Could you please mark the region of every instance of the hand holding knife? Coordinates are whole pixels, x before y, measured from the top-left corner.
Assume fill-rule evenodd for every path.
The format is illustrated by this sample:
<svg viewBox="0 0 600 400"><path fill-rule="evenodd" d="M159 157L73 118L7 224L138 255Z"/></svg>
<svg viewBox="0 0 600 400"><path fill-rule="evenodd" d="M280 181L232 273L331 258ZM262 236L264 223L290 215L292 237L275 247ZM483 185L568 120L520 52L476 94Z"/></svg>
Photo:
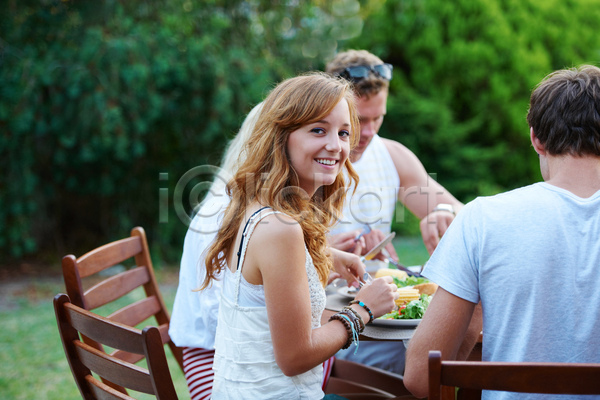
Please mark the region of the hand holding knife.
<svg viewBox="0 0 600 400"><path fill-rule="evenodd" d="M395 232L393 232L388 235L379 243L368 252L368 253L361 257L361 261L363 262L371 260L377 256L385 247L386 245L390 243L395 236ZM373 279L367 271L363 276L363 282L359 283L361 287L365 284L371 283Z"/></svg>
<svg viewBox="0 0 600 400"><path fill-rule="evenodd" d="M421 273L414 272L407 268L403 265L393 260L390 255L385 248L392 240L396 236L394 231L387 236L370 251L365 255L361 257L361 261L363 262L371 260L377 256L380 252L386 257L386 261L394 266L398 269L406 272L410 276L421 277ZM366 283L370 283L372 280L371 276L366 272L364 277L363 275L363 281Z"/></svg>

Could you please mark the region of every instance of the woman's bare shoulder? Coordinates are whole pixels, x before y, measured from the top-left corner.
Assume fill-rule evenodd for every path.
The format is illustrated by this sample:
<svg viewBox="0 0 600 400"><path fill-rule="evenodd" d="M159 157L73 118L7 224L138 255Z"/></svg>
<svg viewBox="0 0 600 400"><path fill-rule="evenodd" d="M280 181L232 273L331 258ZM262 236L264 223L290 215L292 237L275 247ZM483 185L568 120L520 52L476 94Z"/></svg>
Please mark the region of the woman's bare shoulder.
<svg viewBox="0 0 600 400"><path fill-rule="evenodd" d="M260 243L265 241L269 243L296 241L300 240L303 244L303 232L299 223L291 217L282 213L276 213L264 217L257 225L253 234L253 240Z"/></svg>
<svg viewBox="0 0 600 400"><path fill-rule="evenodd" d="M259 266L264 280L266 272L279 272L287 270L290 268L282 269L280 267L282 260L288 266L296 265L300 266L304 265L305 257L305 251L303 231L299 223L292 218L286 215L278 213L263 218L253 232L248 247L248 257Z"/></svg>

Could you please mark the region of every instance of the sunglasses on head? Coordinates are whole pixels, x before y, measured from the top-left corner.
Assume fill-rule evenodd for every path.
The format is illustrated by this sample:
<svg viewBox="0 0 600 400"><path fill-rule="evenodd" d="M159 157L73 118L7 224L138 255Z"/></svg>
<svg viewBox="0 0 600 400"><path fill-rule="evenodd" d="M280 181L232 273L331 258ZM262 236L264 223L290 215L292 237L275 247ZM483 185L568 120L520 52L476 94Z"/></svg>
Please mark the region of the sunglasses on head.
<svg viewBox="0 0 600 400"><path fill-rule="evenodd" d="M339 75L344 78L355 82L368 77L371 72L380 77L388 81L392 79L392 74L393 66L388 63L383 63L385 64L373 65L372 66L366 65L352 66L344 69L344 71Z"/></svg>

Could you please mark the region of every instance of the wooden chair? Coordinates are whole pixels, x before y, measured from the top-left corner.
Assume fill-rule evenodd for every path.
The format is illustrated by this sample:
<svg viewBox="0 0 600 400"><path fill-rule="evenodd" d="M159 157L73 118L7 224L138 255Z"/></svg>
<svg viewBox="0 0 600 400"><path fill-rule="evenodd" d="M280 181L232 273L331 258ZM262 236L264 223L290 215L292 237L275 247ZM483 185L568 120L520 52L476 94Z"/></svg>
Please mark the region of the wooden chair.
<svg viewBox="0 0 600 400"><path fill-rule="evenodd" d="M160 400L178 399L168 367L163 344L157 327L146 327L141 331L123 324L117 323L72 304L66 294L60 294L54 297L54 306L60 335L68 362L83 399L134 399L116 390L96 378L93 373L116 385L140 392L153 395ZM132 353L144 355L147 363L147 369L123 361L83 342L80 338L80 334L102 344Z"/></svg>
<svg viewBox="0 0 600 400"><path fill-rule="evenodd" d="M95 249L78 258L73 255L68 255L62 258L63 275L67 293L72 303L86 310L91 311L108 304L113 308L116 308L114 301L138 289L142 298L127 305L105 316L112 321L134 327L144 323L151 324L148 319L155 317L163 344L168 344L183 371L183 358L182 349L177 347L170 338L168 332L170 318L156 280L144 230L140 226L132 229L130 237L112 242ZM109 268L123 263L131 258L135 259L133 267L109 277L104 276ZM134 364L144 358L143 354L132 354L125 351L117 350L112 354L118 358ZM102 351L102 347L91 338L83 336L84 342ZM83 289L85 280L87 289ZM115 388L124 392L121 388Z"/></svg>
<svg viewBox="0 0 600 400"><path fill-rule="evenodd" d="M410 392L404 387L402 376L374 367L342 359L336 358L333 364L332 371L325 392L327 394L334 393L349 399L393 399L397 396L410 395Z"/></svg>
<svg viewBox="0 0 600 400"><path fill-rule="evenodd" d="M473 390L493 390L528 393L563 394L600 394L600 364L564 363L500 362L442 361L440 351L429 351L429 400L440 400L441 388L449 387L457 387Z"/></svg>

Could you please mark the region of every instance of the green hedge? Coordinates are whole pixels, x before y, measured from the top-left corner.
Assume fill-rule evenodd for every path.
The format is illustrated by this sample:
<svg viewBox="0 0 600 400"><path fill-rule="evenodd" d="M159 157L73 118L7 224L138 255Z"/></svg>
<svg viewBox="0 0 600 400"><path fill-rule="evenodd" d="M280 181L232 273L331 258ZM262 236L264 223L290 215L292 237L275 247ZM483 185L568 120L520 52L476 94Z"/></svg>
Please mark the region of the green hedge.
<svg viewBox="0 0 600 400"><path fill-rule="evenodd" d="M384 2L365 23L364 31L369 33L353 39L348 45L373 49L395 67L388 113L382 130L383 134L402 142L415 151L430 172L436 173L438 180L462 200L467 201L481 194L486 195L528 184L541 179L537 157L530 147L526 116L530 92L543 77L554 70L584 63L598 64L600 60L600 44L595 27L600 23L600 0L567 1L561 0L399 0Z"/></svg>
<svg viewBox="0 0 600 400"><path fill-rule="evenodd" d="M357 27L357 9L328 9L309 4L272 6L270 1L180 1L86 2L47 0L11 2L1 10L0 129L0 188L0 251L13 258L50 252L49 257L85 250L126 234L135 225L145 226L158 259L177 260L186 228L175 213L171 196L180 177L194 166L219 163L226 141L234 135L246 114L277 81L302 71L321 68L323 59L332 55L337 45L336 37L344 38ZM196 199L188 200L188 194L202 197L194 187L211 178L199 175L185 191L186 211L190 212ZM159 193L167 193L169 204L159 199ZM349 24L348 30L338 31Z"/></svg>
<svg viewBox="0 0 600 400"><path fill-rule="evenodd" d="M77 253L127 234L131 226L145 226L156 259L177 262L186 227L174 211L173 196L179 179L194 166L218 163L226 141L234 135L246 114L281 79L312 69L319 69L340 48L368 48L395 67L387 116L381 134L403 142L415 151L430 172L463 201L539 180L536 157L529 147L525 117L530 90L545 75L555 69L587 62L596 64L600 55L596 31L600 23L599 1L411 0L350 0L302 2L246 0L96 2L9 0L0 10L0 250L6 262L24 257L49 257L56 263L60 254ZM201 197L209 176L200 174L186 184L183 197L187 213Z"/></svg>

